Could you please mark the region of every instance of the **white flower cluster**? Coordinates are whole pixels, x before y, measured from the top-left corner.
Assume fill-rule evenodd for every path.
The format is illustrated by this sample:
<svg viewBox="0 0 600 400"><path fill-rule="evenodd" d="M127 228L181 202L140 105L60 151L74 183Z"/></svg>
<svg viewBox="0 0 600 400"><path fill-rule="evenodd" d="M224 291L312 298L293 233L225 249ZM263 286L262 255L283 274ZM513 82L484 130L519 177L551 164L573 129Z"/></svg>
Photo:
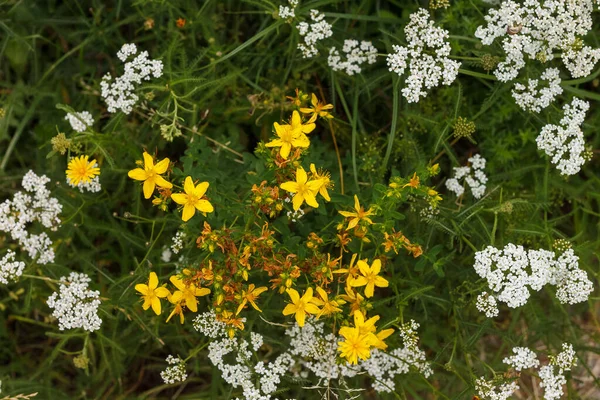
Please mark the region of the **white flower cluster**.
<svg viewBox="0 0 600 400"><path fill-rule="evenodd" d="M172 239L172 242L171 249L173 253L178 254L183 248L183 240L186 236L186 233L182 231L178 231Z"/></svg>
<svg viewBox="0 0 600 400"><path fill-rule="evenodd" d="M286 330L285 334L291 338L288 352L298 359L299 364L306 370L310 371L327 383L331 380L339 379L343 377L352 377L360 372L360 368L351 366L346 363L340 364L336 363L337 357L337 342L342 339L332 333L324 334L324 324L321 322L316 322L311 318L305 322L304 327L299 327L297 324ZM300 376L306 378L308 373L301 374Z"/></svg>
<svg viewBox="0 0 600 400"><path fill-rule="evenodd" d="M52 246L52 242L45 231L38 234L32 234L28 232L28 227L37 221L45 228L54 231L59 227L61 222L58 216L62 210L62 206L57 199L50 197L50 192L45 186L51 180L44 175L38 177L32 170L23 175L22 186L26 190L15 193L12 199L8 199L0 204L0 232L10 233L12 239L18 242L22 250L27 252L30 258L41 264L46 264L54 261L55 254Z"/></svg>
<svg viewBox="0 0 600 400"><path fill-rule="evenodd" d="M488 381L482 377L475 380L475 389L479 396L484 399L489 400L505 400L509 399L514 392L519 389L519 387L516 382L503 383L499 385L495 385L493 381Z"/></svg>
<svg viewBox="0 0 600 400"><path fill-rule="evenodd" d="M366 360L361 361L359 365L373 378L372 388L379 393L392 393L395 389L395 376L409 373L411 367L415 369L427 378L433 373L429 363L426 360L425 352L418 348L418 340L417 331L419 324L412 320L402 326L399 332L403 340L403 347L397 348L388 353L375 349L371 351L371 356Z"/></svg>
<svg viewBox="0 0 600 400"><path fill-rule="evenodd" d="M550 356L550 363L541 367L537 372L541 380L540 387L544 389L544 400L555 400L560 398L563 393L562 386L567 383L563 372L571 370L576 364L576 356L572 345L567 343L562 344L563 351L555 357ZM499 385L494 384L494 381L488 381L481 377L475 381L476 390L481 398L493 400L506 400L519 388L515 381L508 383L505 382ZM536 354L530 349L523 347L515 347L511 350L515 355L504 358L503 362L520 372L526 369L537 368L541 365Z"/></svg>
<svg viewBox="0 0 600 400"><path fill-rule="evenodd" d="M7 284L11 281L17 281L18 277L21 276L25 267L25 263L21 261L15 261L15 252L9 249L6 254L0 260L0 283Z"/></svg>
<svg viewBox="0 0 600 400"><path fill-rule="evenodd" d="M68 120L73 130L80 132L84 132L87 128L92 126L94 122L92 115L87 111L83 111L81 112L69 113L65 116L65 120Z"/></svg>
<svg viewBox="0 0 600 400"><path fill-rule="evenodd" d="M258 351L263 344L263 336L257 333L251 331L250 335L252 347L254 351Z"/></svg>
<svg viewBox="0 0 600 400"><path fill-rule="evenodd" d="M333 35L332 29L332 25L328 23L324 20L324 15L317 10L313 9L310 12L310 18L313 23L303 22L299 23L297 26L300 35L303 37L304 43L299 43L298 48L302 53L304 58L311 58L317 55L318 51L316 45L319 41L323 40Z"/></svg>
<svg viewBox="0 0 600 400"><path fill-rule="evenodd" d="M88 182L80 181L78 185L74 185L68 178L66 180L67 184L72 187L77 187L82 194L86 191L93 193L101 192L101 185L99 180L99 176L96 176ZM98 166L97 162L93 164L93 168Z"/></svg>
<svg viewBox="0 0 600 400"><path fill-rule="evenodd" d="M55 292L48 298L47 303L50 308L54 309L52 316L59 320L59 330L82 328L87 331L91 332L100 329L102 321L98 316L98 308L101 302L99 298L100 293L89 289L88 285L91 280L86 274L81 273L71 272L68 278L63 276L60 280L59 292Z"/></svg>
<svg viewBox="0 0 600 400"><path fill-rule="evenodd" d="M251 368L253 364L252 352L248 349L250 344L245 340L240 338L232 338L225 337L210 343L208 347L209 351L209 358L212 364L218 368L223 379L234 388L242 387L244 399L251 400L264 400L271 399L271 393L275 392L282 376L293 366L294 361L288 353L284 353L278 356L275 361L267 364L261 361L257 363ZM233 365L224 360L230 353L235 361ZM256 386L253 379L254 374L260 375L259 387Z"/></svg>
<svg viewBox="0 0 600 400"><path fill-rule="evenodd" d="M212 308L210 311L199 314L193 321L193 327L198 331L204 335L208 337L213 339L226 337L226 324L216 319L216 313Z"/></svg>
<svg viewBox="0 0 600 400"><path fill-rule="evenodd" d="M124 73L113 81L111 75L107 73L102 79L100 84L101 88L101 95L108 107L108 112L114 113L120 110L126 114L130 113L139 97L135 94L136 86L141 84L143 80L150 80L151 76L158 79L162 74L163 66L162 61L149 59L148 51L143 51L136 56L133 60L126 62L129 57L137 54L137 48L135 44L125 44L117 54L118 58L125 63L124 68Z"/></svg>
<svg viewBox="0 0 600 400"><path fill-rule="evenodd" d="M288 2L289 6L285 6L281 5L279 7L279 17L283 19L290 19L295 17L295 9L297 6L299 2L299 0L288 0Z"/></svg>
<svg viewBox="0 0 600 400"><path fill-rule="evenodd" d="M434 23L430 18L429 11L422 9L410 15L410 21L404 29L408 46L392 45L394 53L387 55L387 63L390 71L402 75L408 67L410 75L406 79L406 87L402 89L402 94L410 103L419 101L421 97L427 96L427 89L439 86L440 82L448 86L457 78L460 63L448 58L451 49L447 39L449 35L447 31L438 27L434 27Z"/></svg>
<svg viewBox="0 0 600 400"><path fill-rule="evenodd" d="M538 374L541 380L540 387L544 389L544 400L553 400L561 398L563 391L562 387L567 383L564 373L566 371L570 371L577 363L576 355L572 345L567 343L562 343L562 351L555 357L550 356L550 363L540 368Z"/></svg>
<svg viewBox="0 0 600 400"><path fill-rule="evenodd" d="M177 382L182 382L187 379L187 375L185 367L185 362L181 358L170 355L166 357L166 361L170 366L160 373L160 375L163 380L165 384L173 384Z"/></svg>
<svg viewBox="0 0 600 400"><path fill-rule="evenodd" d="M563 108L564 116L560 121L560 125L548 124L544 126L536 139L536 142L539 150L543 150L548 156L552 157L551 161L563 175L572 175L578 173L585 162L582 154L585 150L585 144L584 137L581 127L585 119L585 115L590 106L589 103L575 97L570 104L565 104Z"/></svg>
<svg viewBox="0 0 600 400"><path fill-rule="evenodd" d="M508 0L502 2L498 9L491 9L485 18L487 25L478 27L474 35L485 45L491 45L497 37L502 39L502 46L507 58L498 65L494 73L499 80L505 82L516 78L526 63L525 56L544 62L553 59L555 52L561 51L564 64L575 78L588 75L600 57L600 50L582 44L579 38L585 36L592 27L592 18L593 4L592 0L565 1L526 0L522 3Z"/></svg>
<svg viewBox="0 0 600 400"><path fill-rule="evenodd" d="M464 194L464 186L459 183L459 180L464 178L464 181L469 187L473 196L477 199L481 198L485 192L486 188L486 184L488 179L484 172L486 160L478 154L477 154L467 159L471 166L458 167L454 167L454 176L446 181L446 185L447 189L454 193L459 197Z"/></svg>
<svg viewBox="0 0 600 400"><path fill-rule="evenodd" d="M487 280L488 287L495 293L493 297L497 300L505 303L512 308L517 308L526 304L530 296L529 288L537 292L547 284L557 286L557 297L562 304L573 304L586 301L593 290L593 283L587 278L587 273L579 268L578 259L572 249L568 249L557 258L554 252L541 249L526 251L523 247L512 244L507 244L502 251L489 245L484 251L475 252L475 261L474 268L478 275ZM483 306L477 306L480 311L487 311ZM493 296L484 292L489 297Z"/></svg>
<svg viewBox="0 0 600 400"><path fill-rule="evenodd" d="M518 105L524 110L537 113L551 104L557 96L563 93L563 88L560 86L561 82L559 75L559 70L555 68L548 68L540 77L540 79L548 82L548 86L538 89L539 80L535 79L529 79L527 86L520 83L516 83L512 92L513 97Z"/></svg>
<svg viewBox="0 0 600 400"><path fill-rule="evenodd" d="M514 355L503 359L503 363L507 364L513 368L517 371L521 371L525 369L533 368L537 368L539 365L539 361L536 354L531 350L525 347L514 347L512 351Z"/></svg>
<svg viewBox="0 0 600 400"><path fill-rule="evenodd" d="M495 297L491 295L484 291L477 297L476 304L476 308L481 312L485 313L486 317L491 318L497 317L499 315L499 311Z"/></svg>
<svg viewBox="0 0 600 400"><path fill-rule="evenodd" d="M291 338L289 347L272 362L266 363L262 360L254 365L250 345L255 352L262 346L263 338L261 334L251 333L250 344L242 338L228 338L225 329L225 324L216 320L215 311L210 311L199 315L194 321L194 327L205 335L216 340L209 344L209 359L221 372L223 379L234 388L241 387L246 399L270 399L270 395L276 391L282 376L289 372L293 373L295 377L307 378L311 371L326 384L332 380L349 378L365 372L373 378L373 388L379 392L392 392L395 386L394 379L396 375L408 373L410 369L415 369L427 377L431 375L432 371L423 351L418 348L418 337L416 331L419 326L414 320L404 324L399 332L403 342L403 346L387 353L379 350L372 350L371 357L355 366L345 363L338 363L337 344L342 338L332 333L324 334L324 322L317 322L310 317L301 328L296 323L284 333ZM229 364L225 360L230 353L229 359L235 359L236 364ZM254 384L256 374L259 378L259 389Z"/></svg>
<svg viewBox="0 0 600 400"><path fill-rule="evenodd" d="M165 263L169 263L171 261L172 255L172 251L165 245L162 250L161 257L161 261Z"/></svg>
<svg viewBox="0 0 600 400"><path fill-rule="evenodd" d="M298 210L291 211L287 211L286 215L291 222L296 222L305 215L305 213L303 209L299 208Z"/></svg>
<svg viewBox="0 0 600 400"><path fill-rule="evenodd" d="M351 76L362 71L361 65L365 63L372 64L376 63L377 54L377 50L370 41L345 40L342 50L344 54L344 61L342 61L342 57L336 47L329 48L328 65L335 71L342 71Z"/></svg>

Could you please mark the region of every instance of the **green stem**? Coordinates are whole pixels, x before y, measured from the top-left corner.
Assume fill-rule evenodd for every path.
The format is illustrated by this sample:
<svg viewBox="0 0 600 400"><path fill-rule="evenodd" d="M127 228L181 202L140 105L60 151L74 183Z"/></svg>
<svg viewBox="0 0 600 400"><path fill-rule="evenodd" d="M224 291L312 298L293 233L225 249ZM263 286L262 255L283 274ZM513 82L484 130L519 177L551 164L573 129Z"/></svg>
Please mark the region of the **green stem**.
<svg viewBox="0 0 600 400"><path fill-rule="evenodd" d="M493 81L497 81L498 80L495 76L464 69L460 68L462 69L459 69L459 73L463 73L462 74L480 78Z"/></svg>
<svg viewBox="0 0 600 400"><path fill-rule="evenodd" d="M392 117L390 132L388 136L388 142L385 155L383 161L383 169L385 170L389 161L391 154L393 145L395 138L396 129L398 117L399 97L400 94L399 89L399 78L394 78L393 90Z"/></svg>

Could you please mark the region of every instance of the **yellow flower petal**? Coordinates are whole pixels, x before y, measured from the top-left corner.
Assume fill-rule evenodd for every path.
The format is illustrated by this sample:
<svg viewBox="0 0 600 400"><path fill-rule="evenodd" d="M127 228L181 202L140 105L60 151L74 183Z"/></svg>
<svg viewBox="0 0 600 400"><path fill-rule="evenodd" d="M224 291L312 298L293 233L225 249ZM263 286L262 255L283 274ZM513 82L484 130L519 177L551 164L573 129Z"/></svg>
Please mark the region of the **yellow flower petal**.
<svg viewBox="0 0 600 400"><path fill-rule="evenodd" d="M164 174L167 170L170 162L169 158L165 158L159 162L154 166L154 171L158 174Z"/></svg>
<svg viewBox="0 0 600 400"><path fill-rule="evenodd" d="M152 308L156 315L160 315L161 311L161 303L159 298L158 297L154 297L152 300Z"/></svg>
<svg viewBox="0 0 600 400"><path fill-rule="evenodd" d="M205 194L209 186L209 183L207 182L200 182L195 188L193 192L193 194L199 198L203 197Z"/></svg>
<svg viewBox="0 0 600 400"><path fill-rule="evenodd" d="M194 216L195 212L195 207L192 205L188 203L186 203L183 208L182 219L185 223L186 222L192 218Z"/></svg>
<svg viewBox="0 0 600 400"><path fill-rule="evenodd" d="M153 169L154 167L153 159L151 155L144 151L143 154L144 161L144 165L146 169Z"/></svg>
<svg viewBox="0 0 600 400"><path fill-rule="evenodd" d="M148 293L148 286L144 284L136 284L135 286L135 290L139 292L143 295L147 295Z"/></svg>
<svg viewBox="0 0 600 400"><path fill-rule="evenodd" d="M148 200L152 195L155 189L155 183L154 179L148 179L144 181L143 185L143 189L144 197Z"/></svg>
<svg viewBox="0 0 600 400"><path fill-rule="evenodd" d="M136 168L136 169L131 170L128 172L128 176L131 178L135 180L144 181L147 177L146 171L140 168Z"/></svg>
<svg viewBox="0 0 600 400"><path fill-rule="evenodd" d="M155 272L151 272L149 275L149 279L148 288L149 291L154 291L154 289L156 289L158 285L158 278L156 273Z"/></svg>
<svg viewBox="0 0 600 400"><path fill-rule="evenodd" d="M195 204L195 208L200 211L203 212L213 212L214 210L214 208L210 202L206 200L197 200L199 201Z"/></svg>
<svg viewBox="0 0 600 400"><path fill-rule="evenodd" d="M156 185L162 188L164 188L169 189L173 187L173 185L162 177L158 175L156 176L155 177L155 181Z"/></svg>
<svg viewBox="0 0 600 400"><path fill-rule="evenodd" d="M178 204L183 204L187 203L188 196L185 194L181 193L177 193L171 195L172 200Z"/></svg>
<svg viewBox="0 0 600 400"><path fill-rule="evenodd" d="M192 178L189 176L188 175L185 179L184 184L184 189L185 193L189 195L193 194L195 187Z"/></svg>

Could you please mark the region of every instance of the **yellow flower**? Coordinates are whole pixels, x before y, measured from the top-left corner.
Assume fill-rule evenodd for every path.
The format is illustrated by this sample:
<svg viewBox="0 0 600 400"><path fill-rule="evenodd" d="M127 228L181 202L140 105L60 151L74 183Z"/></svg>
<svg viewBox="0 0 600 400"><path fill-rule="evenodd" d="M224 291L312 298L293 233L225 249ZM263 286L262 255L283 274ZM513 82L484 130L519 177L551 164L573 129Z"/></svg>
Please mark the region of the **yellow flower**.
<svg viewBox="0 0 600 400"><path fill-rule="evenodd" d="M253 308L262 313L262 310L256 305L255 301L260 294L268 290L268 287L263 287L255 288L255 284L250 284L247 291L242 289L241 297L242 301L238 307L237 312L236 310L236 315L238 315L247 303L251 304Z"/></svg>
<svg viewBox="0 0 600 400"><path fill-rule="evenodd" d="M328 295L326 291L320 287L316 287L316 290L320 297L320 299L314 296L311 300L312 303L318 306L322 307L320 311L316 316L316 320L317 319L324 315L328 315L343 311L339 306L339 302L335 300L329 300Z"/></svg>
<svg viewBox="0 0 600 400"><path fill-rule="evenodd" d="M90 183L94 177L100 174L100 169L96 167L97 163L94 159L88 162L89 156L85 155L72 158L68 164L68 168L65 172L69 183L75 187L79 185L82 182Z"/></svg>
<svg viewBox="0 0 600 400"><path fill-rule="evenodd" d="M376 259L370 268L364 260L360 260L356 263L362 275L349 281L350 286L357 287L366 286L365 291L365 296L368 298L372 297L374 293L374 287L388 287L388 281L382 277L378 276L381 269L381 260Z"/></svg>
<svg viewBox="0 0 600 400"><path fill-rule="evenodd" d="M172 194L171 197L176 203L184 205L183 210L182 219L185 223L194 216L196 209L204 213L214 211L212 204L207 200L203 200L202 198L206 192L209 186L209 182L202 182L195 186L190 176L187 176L184 182L184 189L185 193Z"/></svg>
<svg viewBox="0 0 600 400"><path fill-rule="evenodd" d="M350 311L349 316L351 316L361 309L363 307L364 297L347 285L345 288L346 295L339 295L342 299L350 304Z"/></svg>
<svg viewBox="0 0 600 400"><path fill-rule="evenodd" d="M211 292L210 289L197 287L195 284L190 284L186 285L181 279L176 276L171 276L170 279L171 282L178 290L173 293L171 300L172 303L181 302L186 305L187 308L193 312L197 312L197 304L198 302L196 298L197 297L208 295Z"/></svg>
<svg viewBox="0 0 600 400"><path fill-rule="evenodd" d="M307 148L311 145L308 137L304 134L314 130L315 124L303 125L298 113L295 110L292 117L291 125L281 125L276 122L274 124L275 132L278 137L265 145L267 147L280 147L280 154L283 159L287 159L290 153L292 147L301 148Z"/></svg>
<svg viewBox="0 0 600 400"><path fill-rule="evenodd" d="M342 327L339 332L342 337L346 340L338 342L338 351L342 354L340 355L352 364L357 364L359 358L362 360L367 360L370 356L370 350L373 340L373 334L362 334L358 328Z"/></svg>
<svg viewBox="0 0 600 400"><path fill-rule="evenodd" d="M167 298L170 302L175 304L175 306L173 310L169 316L166 321L168 323L173 316L177 314L180 316L180 323L183 324L185 319L183 309L183 305L181 300L179 301L173 301L173 295L172 295Z"/></svg>
<svg viewBox="0 0 600 400"><path fill-rule="evenodd" d="M331 271L335 274L346 273L348 274L348 281L358 276L359 271L358 267L354 265L355 261L357 257L357 254L353 254L351 258L351 260L347 268L340 268L333 271Z"/></svg>
<svg viewBox="0 0 600 400"><path fill-rule="evenodd" d="M317 306L311 302L313 295L313 288L308 288L302 298L295 289L290 288L286 290L292 302L285 307L282 314L286 316L288 315L295 314L295 319L300 327L304 327L305 318L307 314L318 314L319 310Z"/></svg>
<svg viewBox="0 0 600 400"><path fill-rule="evenodd" d="M372 346L381 350L386 350L388 346L387 345L384 341L384 340L392 334L393 334L394 330L394 329L389 328L391 329L385 329L379 332L375 335L375 339L373 342Z"/></svg>
<svg viewBox="0 0 600 400"><path fill-rule="evenodd" d="M138 168L129 171L128 176L135 180L144 181L143 188L144 198L149 199L157 186L168 189L172 188L172 184L164 179L160 175L165 173L167 171L170 161L168 158L163 159L155 165L152 157L146 152L143 153L144 163L144 169Z"/></svg>
<svg viewBox="0 0 600 400"><path fill-rule="evenodd" d="M371 207L366 212L363 207L360 205L358 197L354 195L355 207L356 212L339 211L340 214L347 218L351 218L348 224L348 230L354 228L360 221L364 221L369 224L373 224L372 220L368 217L375 214Z"/></svg>
<svg viewBox="0 0 600 400"><path fill-rule="evenodd" d="M318 190L322 197L327 201L331 200L329 195L327 189L333 186L333 182L331 182L330 176L329 172L317 171L313 162L310 165L310 170L312 174L312 178L314 178L314 180L321 181L321 185Z"/></svg>
<svg viewBox="0 0 600 400"><path fill-rule="evenodd" d="M285 190L294 194L292 201L293 207L294 210L298 210L303 203L305 202L316 209L319 205L316 200L315 196L322 184L320 180L317 181L313 180L308 181L308 177L306 172L302 167L298 167L296 171L296 182L292 181L286 182L281 184L280 187Z"/></svg>
<svg viewBox="0 0 600 400"><path fill-rule="evenodd" d="M303 123L300 115L297 111L293 111L291 120L290 121L290 126L293 132L300 132L306 134L310 133L314 130L316 126L313 122L314 120L311 118L307 123Z"/></svg>
<svg viewBox="0 0 600 400"><path fill-rule="evenodd" d="M313 93L311 97L311 101L312 107L310 108L300 108L300 111L305 114L313 114L312 119L318 116L323 118L327 118L329 119L333 117L328 110L334 109L332 104L325 104L317 99L316 95Z"/></svg>
<svg viewBox="0 0 600 400"><path fill-rule="evenodd" d="M359 329L361 334L365 334L377 332L376 331L375 323L380 319L380 316L374 316L365 321L365 316L359 309L354 314L354 326Z"/></svg>
<svg viewBox="0 0 600 400"><path fill-rule="evenodd" d="M408 187L415 188L415 189L419 187L420 183L420 180L416 173L416 171L411 179L410 177L409 183L406 184L402 187L404 188L408 186Z"/></svg>
<svg viewBox="0 0 600 400"><path fill-rule="evenodd" d="M170 295L169 290L163 287L158 287L158 278L155 272L150 272L148 284L136 284L135 287L136 290L141 293L144 300L143 309L146 310L151 307L158 316L161 312L161 307L160 298L164 298Z"/></svg>

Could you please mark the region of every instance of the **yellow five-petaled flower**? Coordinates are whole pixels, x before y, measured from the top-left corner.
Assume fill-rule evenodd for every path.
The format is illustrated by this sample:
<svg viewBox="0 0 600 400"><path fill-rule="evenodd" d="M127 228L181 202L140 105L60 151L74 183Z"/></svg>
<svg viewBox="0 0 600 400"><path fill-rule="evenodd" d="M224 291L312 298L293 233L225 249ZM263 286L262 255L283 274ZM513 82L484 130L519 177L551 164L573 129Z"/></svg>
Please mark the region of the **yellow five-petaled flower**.
<svg viewBox="0 0 600 400"><path fill-rule="evenodd" d="M347 218L350 218L347 229L349 230L357 226L360 221L364 221L369 224L373 224L372 220L368 217L375 214L374 209L370 208L365 212L364 208L360 205L358 197L354 194L354 207L356 212L339 211L340 214Z"/></svg>
<svg viewBox="0 0 600 400"><path fill-rule="evenodd" d="M287 159L290 153L292 147L301 148L309 148L310 142L306 134L311 132L315 127L315 123L310 123L304 124L298 112L294 111L289 125L281 125L276 122L274 124L275 132L278 138L273 140L266 144L266 147L280 147L280 155L283 159Z"/></svg>
<svg viewBox="0 0 600 400"><path fill-rule="evenodd" d="M167 171L170 161L167 157L156 164L155 165L151 155L146 152L143 153L144 163L144 169L138 168L129 171L128 176L135 180L144 181L143 188L144 198L149 199L154 191L156 186L167 189L172 188L172 184L164 179L161 175Z"/></svg>
<svg viewBox="0 0 600 400"><path fill-rule="evenodd" d="M368 298L372 297L374 293L374 287L388 287L388 281L379 275L381 268L381 260L377 259L373 261L371 268L364 260L360 260L356 263L362 276L349 280L349 285L353 287L360 287L366 285L365 292L365 296Z"/></svg>
<svg viewBox="0 0 600 400"><path fill-rule="evenodd" d="M280 186L282 189L294 194L292 201L293 209L297 211L304 202L316 209L319 205L316 200L316 195L323 184L322 180L308 180L308 176L306 172L302 167L298 167L296 171L296 181L289 181L281 184Z"/></svg>
<svg viewBox="0 0 600 400"><path fill-rule="evenodd" d="M319 308L314 304L311 301L313 297L313 288L308 288L302 298L295 289L289 287L286 291L290 297L292 302L285 307L282 314L286 316L288 315L295 314L295 319L300 327L304 327L305 319L307 314L319 314Z"/></svg>
<svg viewBox="0 0 600 400"><path fill-rule="evenodd" d="M144 300L143 309L146 310L151 307L158 316L161 312L161 307L160 298L164 298L170 295L169 290L163 287L158 287L158 278L155 272L150 272L148 284L136 284L135 287L136 290L141 293Z"/></svg>
<svg viewBox="0 0 600 400"><path fill-rule="evenodd" d="M255 301L260 294L268 290L268 287L263 287L255 288L255 284L250 284L247 290L242 290L242 294L238 297L242 300L236 312L237 316L248 302L251 304L253 308L262 313L262 310L256 305Z"/></svg>
<svg viewBox="0 0 600 400"><path fill-rule="evenodd" d="M185 193L180 193L172 194L171 197L175 202L183 206L182 221L187 221L194 216L196 209L201 212L205 213L215 211L212 205L208 200L202 199L206 192L209 186L209 182L202 182L195 186L190 176L187 176L184 182L184 189Z"/></svg>
<svg viewBox="0 0 600 400"><path fill-rule="evenodd" d="M329 300L328 295L326 291L320 287L316 287L316 290L320 298L314 297L311 300L311 302L322 308L316 316L318 320L321 316L325 316L340 312L342 312L342 309L338 307L346 302L342 300Z"/></svg>
<svg viewBox="0 0 600 400"><path fill-rule="evenodd" d="M190 311L195 312L198 310L197 305L198 302L196 298L197 297L208 295L211 291L207 288L201 288L192 283L186 285L181 279L176 276L171 276L170 279L171 282L178 290L174 292L170 300L173 304L181 301Z"/></svg>
<svg viewBox="0 0 600 400"><path fill-rule="evenodd" d="M328 119L333 118L329 111L334 108L332 104L325 104L325 102L319 101L314 92L311 97L311 102L312 108L300 108L300 112L307 114L313 114L310 120L314 120L317 116Z"/></svg>

